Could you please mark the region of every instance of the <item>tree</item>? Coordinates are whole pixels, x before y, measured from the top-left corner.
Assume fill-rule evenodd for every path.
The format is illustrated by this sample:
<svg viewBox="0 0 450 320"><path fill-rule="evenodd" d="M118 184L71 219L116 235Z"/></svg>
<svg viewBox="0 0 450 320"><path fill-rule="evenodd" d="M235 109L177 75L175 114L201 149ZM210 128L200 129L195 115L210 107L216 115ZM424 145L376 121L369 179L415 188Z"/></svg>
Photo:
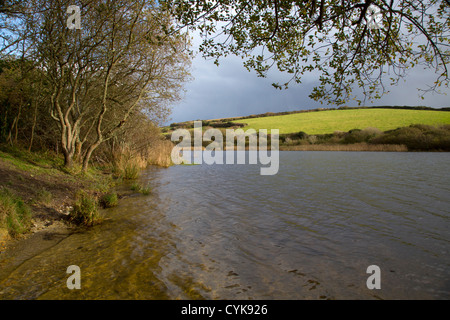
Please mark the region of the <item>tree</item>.
<svg viewBox="0 0 450 320"><path fill-rule="evenodd" d="M39 70L34 68L34 63L23 58L15 59L10 59L0 60L0 141L4 142L6 141L12 145L16 144L20 141L23 145L28 144L28 149L31 150L34 140L34 134L38 128L37 125L38 113L45 112L46 108L45 104L43 100L45 87L43 74Z"/></svg>
<svg viewBox="0 0 450 320"><path fill-rule="evenodd" d="M103 143L114 137L122 128L133 112L143 112L147 117L160 118L166 114L168 104L179 98L182 85L188 77L189 58L186 51L187 39L182 33L173 33L168 36L166 31L172 23L170 18L156 2L140 0L136 1L126 0L111 1L107 0L74 1L64 0L34 0L27 3L21 27L26 31L22 38L27 45L27 55L36 62L36 68L44 72L48 86L50 104L49 113L59 126L61 147L64 157L66 167L71 167L76 157L82 158L83 170L87 170L90 158L95 150ZM82 29L69 29L67 9L70 5L80 5L82 17Z"/></svg>
<svg viewBox="0 0 450 320"><path fill-rule="evenodd" d="M245 68L256 71L258 76L265 77L272 66L292 76L285 84L273 83L276 88L288 87L291 82L301 83L303 75L308 72L317 73L321 84L312 91L310 98L331 103L342 104L349 100L356 85L363 89L365 98L378 98L386 92L386 77L394 84L406 75L408 70L417 65L435 69L437 80L424 91L437 90L440 86L449 84L448 64L449 58L450 0L294 0L253 0L245 1L223 0L212 1L164 0L164 4L177 19L178 25L173 32L183 28L200 31L203 41L199 49L206 58L213 58L218 65L220 57L232 54L243 57Z"/></svg>

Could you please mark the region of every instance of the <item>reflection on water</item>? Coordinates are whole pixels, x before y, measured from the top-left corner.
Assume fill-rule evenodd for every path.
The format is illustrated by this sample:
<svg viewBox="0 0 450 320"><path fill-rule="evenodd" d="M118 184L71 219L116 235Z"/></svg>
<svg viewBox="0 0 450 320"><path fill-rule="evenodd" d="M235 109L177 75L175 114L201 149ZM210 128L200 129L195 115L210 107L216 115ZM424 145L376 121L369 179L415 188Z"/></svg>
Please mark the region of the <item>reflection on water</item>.
<svg viewBox="0 0 450 320"><path fill-rule="evenodd" d="M289 152L280 152L280 171L275 176L260 176L260 165L210 165L177 166L166 169L152 168L143 173L142 181L153 185L153 195L125 198L117 208L108 209L109 221L90 230L63 237L35 256L4 258L0 262L0 297L4 299L240 299L450 299L449 237L450 197L450 153ZM82 289L72 291L66 288L66 267L74 264L81 267ZM381 290L367 290L367 267L374 264L381 268Z"/></svg>

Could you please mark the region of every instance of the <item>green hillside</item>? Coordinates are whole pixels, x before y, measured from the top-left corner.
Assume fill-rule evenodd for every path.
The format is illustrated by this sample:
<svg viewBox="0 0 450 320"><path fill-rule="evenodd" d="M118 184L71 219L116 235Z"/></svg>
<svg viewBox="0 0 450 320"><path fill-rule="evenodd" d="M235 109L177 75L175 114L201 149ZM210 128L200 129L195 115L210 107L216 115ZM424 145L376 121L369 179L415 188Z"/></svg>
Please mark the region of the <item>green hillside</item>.
<svg viewBox="0 0 450 320"><path fill-rule="evenodd" d="M279 129L280 134L284 134L298 132L302 131L308 134L321 134L332 133L336 131L341 131L346 132L352 129L364 129L370 127L374 127L384 131L398 128L408 126L412 124L420 124L433 125L450 124L450 112L444 111L422 110L368 108L366 109L326 110L327 111L297 113L285 115L240 119L234 121L248 124L243 129L253 128L257 130L262 129Z"/></svg>

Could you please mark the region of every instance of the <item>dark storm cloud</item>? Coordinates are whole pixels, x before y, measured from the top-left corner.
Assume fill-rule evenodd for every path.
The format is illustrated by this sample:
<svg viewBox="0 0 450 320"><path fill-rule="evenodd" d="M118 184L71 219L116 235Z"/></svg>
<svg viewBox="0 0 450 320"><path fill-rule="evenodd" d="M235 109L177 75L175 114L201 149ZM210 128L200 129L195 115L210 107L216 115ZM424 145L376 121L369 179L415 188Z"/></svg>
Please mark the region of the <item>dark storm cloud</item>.
<svg viewBox="0 0 450 320"><path fill-rule="evenodd" d="M206 61L200 57L194 60L193 69L194 80L186 86L186 93L184 99L172 109L172 122L200 119L207 119L249 115L249 114L310 108L321 105L307 97L313 87L312 82L294 86L287 90L276 90L271 84L280 80L281 76L265 78L258 78L254 72L249 72L244 68L240 59L235 57L224 58L219 67L210 61Z"/></svg>
<svg viewBox="0 0 450 320"><path fill-rule="evenodd" d="M232 56L222 59L219 68L211 61L207 61L199 56L194 59L192 73L194 80L186 85L186 93L184 99L178 104L173 107L171 118L168 122L178 122L199 119L209 119L240 116L269 112L275 112L308 109L320 107L335 107L321 104L308 98L314 85L317 85L317 75L311 74L305 75L302 84L292 83L288 90L278 90L272 87L273 82L285 83L287 76L274 71L269 74L268 78L258 78L254 72L249 72L243 67L241 58ZM430 70L417 69L410 71L405 83L402 79L397 86L387 87L390 93L371 104L367 101L365 105L402 105L416 106L423 105L436 108L445 107L450 107L449 97L445 95L429 94L423 100L419 98L417 87L424 88L435 81L435 74ZM350 101L347 106L357 106L356 102ZM442 90L450 95L450 90Z"/></svg>

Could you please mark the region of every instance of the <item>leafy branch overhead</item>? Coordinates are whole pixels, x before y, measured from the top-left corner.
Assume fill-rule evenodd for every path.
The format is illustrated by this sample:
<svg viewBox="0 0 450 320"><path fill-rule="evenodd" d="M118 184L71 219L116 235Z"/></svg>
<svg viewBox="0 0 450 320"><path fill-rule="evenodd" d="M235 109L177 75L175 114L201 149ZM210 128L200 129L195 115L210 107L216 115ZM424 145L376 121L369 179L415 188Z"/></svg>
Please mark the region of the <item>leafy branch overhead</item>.
<svg viewBox="0 0 450 320"><path fill-rule="evenodd" d="M245 68L256 71L259 77L266 77L270 69L275 68L290 75L289 80L285 84L274 83L277 88L287 87L291 82L300 83L304 74L310 72L318 75L320 83L311 93L310 98L330 103L343 104L351 98L356 87L362 88L364 99L380 98L386 91L385 82L394 84L407 75L408 70L417 66L434 69L437 80L421 91L435 91L442 85L449 86L448 66L449 52L450 4L448 0L344 0L252 0L246 1L218 0L214 1L164 0L164 5L177 18L178 24L173 30L185 28L200 31L203 40L200 49L204 57L213 59L217 65L221 57L232 54L242 57ZM376 29L370 25L376 17Z"/></svg>

